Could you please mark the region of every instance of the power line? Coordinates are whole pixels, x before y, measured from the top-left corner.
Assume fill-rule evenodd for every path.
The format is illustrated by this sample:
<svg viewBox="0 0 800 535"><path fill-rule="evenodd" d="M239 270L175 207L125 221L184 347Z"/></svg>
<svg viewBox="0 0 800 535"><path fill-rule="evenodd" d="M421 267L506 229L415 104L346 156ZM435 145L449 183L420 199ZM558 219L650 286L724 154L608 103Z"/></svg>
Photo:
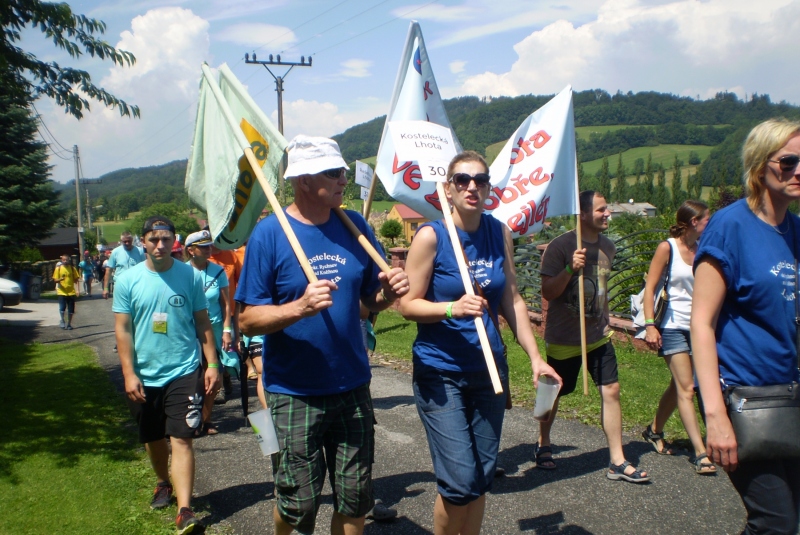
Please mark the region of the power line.
<svg viewBox="0 0 800 535"><path fill-rule="evenodd" d="M349 22L358 17L369 11L370 11L392 0L384 0L356 14L351 17L340 22L324 30L305 40L298 43L293 44L293 47L298 47L303 44L311 40L315 39L324 34L344 24ZM285 53L285 50L282 50L281 53Z"/></svg>
<svg viewBox="0 0 800 535"><path fill-rule="evenodd" d="M49 134L55 143L63 150L70 153L73 152L59 143L57 139L51 132L43 120L41 115L36 108L33 102L31 102L31 106L36 113L37 119L42 125ZM41 131L40 134L41 136Z"/></svg>
<svg viewBox="0 0 800 535"><path fill-rule="evenodd" d="M400 18L402 18L423 8L436 2L438 0L432 0L427 3L409 11L399 15L387 21L362 32L356 35L339 42L312 54L312 56L325 52L340 45L369 33L394 21Z"/></svg>

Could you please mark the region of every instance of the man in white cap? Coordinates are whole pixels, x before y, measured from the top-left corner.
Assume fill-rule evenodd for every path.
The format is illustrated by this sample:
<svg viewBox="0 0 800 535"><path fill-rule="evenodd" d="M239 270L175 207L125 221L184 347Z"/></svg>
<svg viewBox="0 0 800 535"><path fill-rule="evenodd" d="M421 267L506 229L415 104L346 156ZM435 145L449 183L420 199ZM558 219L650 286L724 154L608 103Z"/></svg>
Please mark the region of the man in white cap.
<svg viewBox="0 0 800 535"><path fill-rule="evenodd" d="M340 206L346 182L346 165L334 140L299 135L289 143L286 175L291 181L296 197L285 213L319 280L309 285L274 214L258 224L250 238L236 297L242 308L239 317L241 331L248 336L265 335L262 379L280 444L275 482L277 498L273 514L276 535L287 535L294 530L306 534L313 533L326 470L332 479L334 511L330 532L350 535L363 533L365 515L373 506L371 467L374 446L372 405L369 389L371 373L360 330L359 303L376 312L384 309L409 290L407 277L400 267L383 274L332 209ZM371 228L357 212L345 212L374 246L379 247Z"/></svg>

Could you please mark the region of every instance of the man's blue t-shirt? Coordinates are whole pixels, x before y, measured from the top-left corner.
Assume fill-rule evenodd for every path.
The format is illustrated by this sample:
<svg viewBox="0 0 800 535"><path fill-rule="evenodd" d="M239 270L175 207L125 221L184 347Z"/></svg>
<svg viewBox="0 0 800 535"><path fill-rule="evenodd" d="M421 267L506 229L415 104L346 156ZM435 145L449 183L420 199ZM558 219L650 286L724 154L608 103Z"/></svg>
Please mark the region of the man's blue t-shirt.
<svg viewBox="0 0 800 535"><path fill-rule="evenodd" d="M176 261L169 270L160 273L149 270L144 262L125 271L115 282L113 312L131 315L134 341L133 354L134 370L145 386L160 387L195 370L200 364L201 351L195 328L194 312L208 308L200 273L190 266ZM154 332L154 313L166 313L167 324L166 333Z"/></svg>
<svg viewBox="0 0 800 535"><path fill-rule="evenodd" d="M301 223L287 214L287 218L318 278L331 280L339 286L332 294L333 306L266 336L264 346L264 387L269 392L296 395L327 395L349 391L370 382L371 376L367 354L362 342L359 319L360 298L374 295L379 287L378 268L338 217L332 212L328 222L317 226ZM256 225L247 246L245 260L236 291L236 301L251 305L280 305L295 301L304 295L308 282L276 217L272 215ZM346 211L355 224L377 249L381 249L365 220L356 212Z"/></svg>
<svg viewBox="0 0 800 535"><path fill-rule="evenodd" d="M716 328L717 350L721 377L725 384L755 386L782 384L798 380L796 344L795 305L795 251L800 248L800 218L787 212L787 218L779 228L783 234L757 217L743 199L714 214L701 237L695 260L695 268L704 257L715 258L721 267L727 290Z"/></svg>
<svg viewBox="0 0 800 535"><path fill-rule="evenodd" d="M212 325L223 322L222 311L220 301L220 295L221 289L229 287L229 282L223 267L208 261L205 270L195 270L200 274L203 284L204 292L208 302L208 312ZM190 260L186 263L191 266Z"/></svg>
<svg viewBox="0 0 800 535"><path fill-rule="evenodd" d="M421 323L417 324L418 334L413 346L414 361L437 369L466 372L484 371L486 367L473 316L461 318L454 318L432 323ZM505 253L502 224L491 216L483 215L477 232L470 233L457 229L474 280L480 287L489 304L492 316L496 318L506 282L504 269ZM449 235L442 220L438 220L422 226L430 226L436 233L437 244L431 279L424 298L432 302L444 302L457 301L466 293ZM499 367L505 370L506 364L503 358L503 342L487 310L483 317L493 354Z"/></svg>
<svg viewBox="0 0 800 535"><path fill-rule="evenodd" d="M108 259L108 268L115 269L113 276L116 283L119 276L126 270L144 261L145 257L144 250L134 245L130 251L126 250L124 246L120 245L114 249Z"/></svg>

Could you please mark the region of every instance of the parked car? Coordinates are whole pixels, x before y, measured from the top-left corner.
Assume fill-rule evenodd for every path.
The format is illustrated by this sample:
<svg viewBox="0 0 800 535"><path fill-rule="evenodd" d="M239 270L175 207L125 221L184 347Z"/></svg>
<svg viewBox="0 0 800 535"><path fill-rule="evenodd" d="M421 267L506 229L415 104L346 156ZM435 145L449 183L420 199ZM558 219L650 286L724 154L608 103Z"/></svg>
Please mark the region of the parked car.
<svg viewBox="0 0 800 535"><path fill-rule="evenodd" d="M2 311L5 306L15 306L20 304L23 295L22 290L19 284L11 280L0 278L0 311Z"/></svg>

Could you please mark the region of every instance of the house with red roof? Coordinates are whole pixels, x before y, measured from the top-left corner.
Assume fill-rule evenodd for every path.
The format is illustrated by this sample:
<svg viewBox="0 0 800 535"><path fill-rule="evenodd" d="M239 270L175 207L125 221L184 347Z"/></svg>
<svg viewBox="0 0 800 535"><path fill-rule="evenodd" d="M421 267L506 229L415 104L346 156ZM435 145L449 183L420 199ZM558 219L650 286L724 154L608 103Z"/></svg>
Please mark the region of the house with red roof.
<svg viewBox="0 0 800 535"><path fill-rule="evenodd" d="M403 236L407 243L411 243L414 235L419 226L429 220L406 205L400 203L394 204L386 218L393 219L399 221L403 226Z"/></svg>

